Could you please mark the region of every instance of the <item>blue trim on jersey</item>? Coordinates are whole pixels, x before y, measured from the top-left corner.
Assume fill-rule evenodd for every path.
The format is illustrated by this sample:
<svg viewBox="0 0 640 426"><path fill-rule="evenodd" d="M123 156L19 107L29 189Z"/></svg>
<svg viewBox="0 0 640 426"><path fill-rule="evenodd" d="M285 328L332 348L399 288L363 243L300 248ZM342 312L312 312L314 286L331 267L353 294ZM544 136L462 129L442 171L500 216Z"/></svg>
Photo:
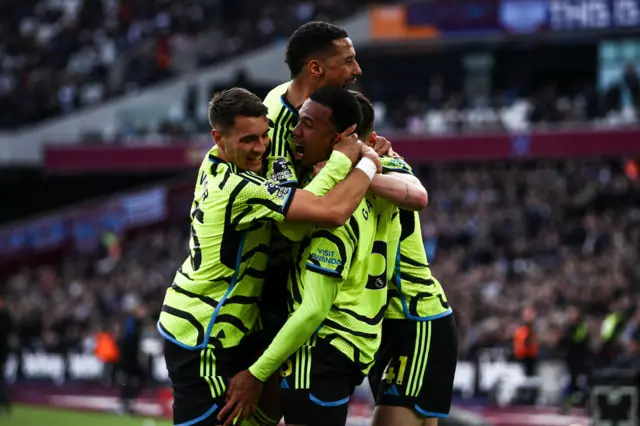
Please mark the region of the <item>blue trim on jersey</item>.
<svg viewBox="0 0 640 426"><path fill-rule="evenodd" d="M420 322L425 321L430 321L445 317L453 313L451 307L446 311L442 313L436 315L424 317L411 315L409 312L407 301L402 290L401 279L400 275L401 271L400 264L400 244L397 251L396 261L395 282L406 319Z"/></svg>
<svg viewBox="0 0 640 426"><path fill-rule="evenodd" d="M417 405L414 405L415 410L420 414L425 417L434 418L448 418L449 416L448 414L442 413L429 412L422 409L416 404Z"/></svg>
<svg viewBox="0 0 640 426"><path fill-rule="evenodd" d="M282 186L293 185L297 185L298 183L298 181L296 180L289 180L289 181L278 183L278 185ZM278 181L273 181L276 182Z"/></svg>
<svg viewBox="0 0 640 426"><path fill-rule="evenodd" d="M191 350L197 350L207 348L209 343L211 331L214 325L219 312L235 287L237 283L244 245L246 240L247 232L243 232L237 254L234 274L228 289L227 290L220 300L211 317L208 325L205 331L205 336L204 340L200 345L194 346L187 345L170 336L161 329L159 320L157 324L157 328L161 335L166 339L184 349Z"/></svg>
<svg viewBox="0 0 640 426"><path fill-rule="evenodd" d="M291 200L290 199L295 190L290 190L285 201L283 205L282 211L284 214L284 211L288 209L289 204Z"/></svg>
<svg viewBox="0 0 640 426"><path fill-rule="evenodd" d="M408 174L413 176L412 172L404 168L392 168L383 166L383 173L395 172L398 173L404 174Z"/></svg>
<svg viewBox="0 0 640 426"><path fill-rule="evenodd" d="M215 403L210 409L200 416L187 422L181 423L179 424L175 424L175 426L189 426L194 425L208 418L216 411L218 407Z"/></svg>
<svg viewBox="0 0 640 426"><path fill-rule="evenodd" d="M283 98L283 96L280 96L280 100L283 106L287 109L293 114L297 117L298 115L298 111L294 109L291 108Z"/></svg>
<svg viewBox="0 0 640 426"><path fill-rule="evenodd" d="M322 401L313 395L314 394L309 393L309 399L316 404L325 407L334 407L338 406L343 405L349 402L350 398L349 396L348 396L343 399L336 401L328 402Z"/></svg>
<svg viewBox="0 0 640 426"><path fill-rule="evenodd" d="M333 276L339 277L340 275L337 271L322 267L309 262L307 262L306 265L307 268L314 270L314 269L319 272L322 273L322 272L330 274Z"/></svg>

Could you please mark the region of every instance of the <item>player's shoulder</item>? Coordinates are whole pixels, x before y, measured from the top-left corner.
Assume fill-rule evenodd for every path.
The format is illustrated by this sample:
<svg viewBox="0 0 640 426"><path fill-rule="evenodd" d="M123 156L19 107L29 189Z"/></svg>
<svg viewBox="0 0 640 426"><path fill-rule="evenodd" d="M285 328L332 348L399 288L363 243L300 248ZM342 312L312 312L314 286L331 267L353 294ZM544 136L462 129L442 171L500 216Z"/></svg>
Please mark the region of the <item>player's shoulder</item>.
<svg viewBox="0 0 640 426"><path fill-rule="evenodd" d="M288 81L277 86L270 91L264 99L263 103L268 109L268 117L273 121L275 121L283 108L286 108L282 101L282 96L285 95L291 83L292 82Z"/></svg>
<svg viewBox="0 0 640 426"><path fill-rule="evenodd" d="M397 172L402 173L413 174L412 168L403 158L396 156L388 156L386 155L381 157L381 162L384 172Z"/></svg>

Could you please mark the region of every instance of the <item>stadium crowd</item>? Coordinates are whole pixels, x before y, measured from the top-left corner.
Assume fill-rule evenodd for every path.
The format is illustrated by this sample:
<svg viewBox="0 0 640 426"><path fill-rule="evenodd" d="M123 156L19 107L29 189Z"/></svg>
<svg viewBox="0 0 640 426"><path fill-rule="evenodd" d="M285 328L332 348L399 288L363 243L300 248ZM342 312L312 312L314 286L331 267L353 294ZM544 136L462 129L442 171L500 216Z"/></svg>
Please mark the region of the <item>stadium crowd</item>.
<svg viewBox="0 0 640 426"><path fill-rule="evenodd" d="M346 2L335 0L258 1L254 0L193 0L177 3L166 0L28 0L24 1L5 1L0 4L0 129L16 128L62 114L67 114L158 82L266 44L280 37L287 37L300 23L315 19L328 20L341 19L357 11L366 1Z"/></svg>
<svg viewBox="0 0 640 426"><path fill-rule="evenodd" d="M640 348L628 344L640 342L637 316L632 316L640 302L637 293L640 286L640 183L621 161L595 160L510 164L498 165L433 165L416 168L429 191L430 204L423 212L423 237L434 275L443 283L454 310L461 333L460 356L469 357L479 348L508 345L525 306L533 306L538 313L535 325L540 340L541 356L557 356L557 345L566 320L565 312L568 305L576 305L585 313L591 336L592 350L598 350L601 323L607 314L622 308L618 338L622 348ZM123 313L143 302L157 318L165 290L187 253L186 222L169 228L152 230L122 239L122 254L105 263L106 251L90 257L68 257L61 266L44 266L26 269L7 279L8 304L17 323L20 346L54 351L87 350L92 337L100 329L114 330ZM149 321L148 336L156 335L154 321Z"/></svg>
<svg viewBox="0 0 640 426"><path fill-rule="evenodd" d="M483 132L524 131L538 128L583 126L587 125L607 127L637 124L640 107L640 79L634 66L628 66L617 81L604 91L599 91L587 82L578 86L582 89L570 92L557 90L553 85L545 86L528 94L520 93L516 90L496 90L491 96L465 96L462 92L451 89L439 74L429 77L425 90L418 90L413 86L420 86L416 81L401 87L395 87L382 91L363 82L357 85L357 89L373 98L376 111L376 124L379 131L402 131L414 134L450 134ZM180 143L200 141L199 136L208 135L209 129L206 106L196 87L187 90L183 99L177 101L162 119L147 122L143 121L124 123L115 134L100 134L92 133L85 142L132 143ZM225 85L214 85L208 89L212 94L221 89L235 86L244 87L263 97L270 88L248 79L245 72L240 71Z"/></svg>

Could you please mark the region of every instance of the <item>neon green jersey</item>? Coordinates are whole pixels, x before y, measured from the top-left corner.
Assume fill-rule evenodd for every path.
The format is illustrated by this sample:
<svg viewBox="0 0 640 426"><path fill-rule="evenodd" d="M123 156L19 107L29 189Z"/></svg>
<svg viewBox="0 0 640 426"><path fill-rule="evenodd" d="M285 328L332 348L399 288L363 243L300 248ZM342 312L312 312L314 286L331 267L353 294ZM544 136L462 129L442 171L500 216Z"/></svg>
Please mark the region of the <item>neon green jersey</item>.
<svg viewBox="0 0 640 426"><path fill-rule="evenodd" d="M318 338L324 339L357 364L363 373L367 373L373 363L375 354L380 344L381 327L387 299L387 283L393 273L399 235L398 231L395 241L388 241L389 227L397 213L384 201L369 193L362 201L350 219L344 226L333 229L314 228L300 243L294 271L290 273L288 303L292 312L303 302L305 277L309 273L318 273L337 278L336 283L340 287L329 313L316 334Z"/></svg>
<svg viewBox="0 0 640 426"><path fill-rule="evenodd" d="M419 213L400 209L399 216L402 230L394 278L389 284L389 306L385 317L392 319L429 320L444 316L451 313L451 309L449 305L443 288L439 281L433 277L429 267L422 237ZM395 172L413 174L411 167L402 158L383 157L382 160L384 172Z"/></svg>
<svg viewBox="0 0 640 426"><path fill-rule="evenodd" d="M270 233L270 222L283 222L296 188L281 187L251 172L241 171L217 157L217 148L214 147L205 158L199 170L191 213L190 255L177 272L171 287L167 290L157 328L164 337L185 348L194 349L204 348L211 344L216 347L227 348L238 345L245 334L255 327L258 316L258 302L262 291L264 275L269 251Z"/></svg>

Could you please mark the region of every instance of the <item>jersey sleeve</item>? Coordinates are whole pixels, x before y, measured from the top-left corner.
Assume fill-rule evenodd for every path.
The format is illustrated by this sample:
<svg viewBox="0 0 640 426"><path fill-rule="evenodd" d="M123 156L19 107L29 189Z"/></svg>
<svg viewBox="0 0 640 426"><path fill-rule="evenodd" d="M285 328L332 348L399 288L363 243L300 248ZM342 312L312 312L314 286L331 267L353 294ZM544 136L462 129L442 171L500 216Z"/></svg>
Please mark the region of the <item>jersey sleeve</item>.
<svg viewBox="0 0 640 426"><path fill-rule="evenodd" d="M326 195L333 187L346 178L351 168L351 162L347 156L338 151L334 151L331 156L326 165L312 181L304 187L304 190L310 192L319 197ZM282 235L291 241L300 241L305 237L312 227L311 225L303 223L283 222L278 224L278 228Z"/></svg>
<svg viewBox="0 0 640 426"><path fill-rule="evenodd" d="M271 143L269 148L269 152L266 158L266 171L265 175L267 179L275 182L283 186L294 187L298 185L298 180L296 172L292 149L289 145L289 140L288 133L291 131L279 122L272 124L270 132Z"/></svg>
<svg viewBox="0 0 640 426"><path fill-rule="evenodd" d="M403 159L399 157L383 156L381 160L383 171L384 173L393 172L404 173L413 175L412 169Z"/></svg>
<svg viewBox="0 0 640 426"><path fill-rule="evenodd" d="M249 369L252 375L262 382L266 381L281 365L289 357L309 339L322 323L328 314L340 288L331 278L318 274L312 274L305 283L305 293L302 303L287 320L267 349Z"/></svg>
<svg viewBox="0 0 640 426"><path fill-rule="evenodd" d="M325 229L316 229L312 236L309 253L306 264L307 270L328 276L337 278L346 279L350 270L356 239L348 224L331 230Z"/></svg>
<svg viewBox="0 0 640 426"><path fill-rule="evenodd" d="M231 211L231 225L237 229L243 229L255 222L270 220L280 222L284 220L296 189L282 186L253 174L230 174L229 179L235 185L230 195L229 200Z"/></svg>
<svg viewBox="0 0 640 426"><path fill-rule="evenodd" d="M290 157L286 156L278 156L270 154L267 158L267 167L266 178L283 186L292 187L296 186L298 182L294 164Z"/></svg>
<svg viewBox="0 0 640 426"><path fill-rule="evenodd" d="M333 151L325 166L311 182L303 188L308 191L317 196L324 196L336 185L347 177L351 169L352 164L350 159L344 154L338 151Z"/></svg>

